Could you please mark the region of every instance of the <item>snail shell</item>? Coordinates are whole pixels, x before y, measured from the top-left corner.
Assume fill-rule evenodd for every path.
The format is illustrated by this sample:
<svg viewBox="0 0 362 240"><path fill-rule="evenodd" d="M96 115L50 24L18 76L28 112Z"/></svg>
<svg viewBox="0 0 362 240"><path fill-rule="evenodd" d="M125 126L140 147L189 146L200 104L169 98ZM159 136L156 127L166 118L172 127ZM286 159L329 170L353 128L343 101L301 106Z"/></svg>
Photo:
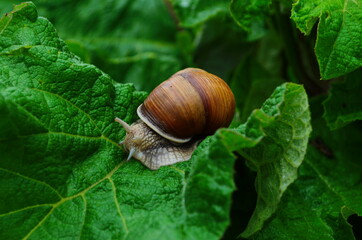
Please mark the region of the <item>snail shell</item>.
<svg viewBox="0 0 362 240"><path fill-rule="evenodd" d="M200 135L205 136L213 134L219 127L227 127L230 123L234 115L235 109L235 103L234 96L228 85L220 78L203 70L194 68L188 68L176 73L153 90L144 102L137 110L138 116L151 128L162 136L172 141L180 143L189 141L194 136Z"/></svg>
<svg viewBox="0 0 362 240"><path fill-rule="evenodd" d="M139 160L150 169L157 169L162 166L169 165L179 162L189 160L198 143L205 137L212 134L218 129L229 125L234 115L235 109L235 101L233 93L225 82L218 77L203 70L194 68L187 68L176 73L153 90L141 105L137 108L137 114L141 118L130 126L119 118L115 118L126 130L127 134L125 140L121 142L129 152L129 158L133 157Z"/></svg>

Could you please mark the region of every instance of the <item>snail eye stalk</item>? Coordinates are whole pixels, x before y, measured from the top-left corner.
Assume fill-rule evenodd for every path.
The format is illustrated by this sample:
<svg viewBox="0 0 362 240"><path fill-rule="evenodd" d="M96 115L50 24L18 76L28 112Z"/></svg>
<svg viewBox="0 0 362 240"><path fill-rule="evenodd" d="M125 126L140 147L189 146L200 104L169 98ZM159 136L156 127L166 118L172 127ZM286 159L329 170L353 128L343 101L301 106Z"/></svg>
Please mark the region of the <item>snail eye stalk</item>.
<svg viewBox="0 0 362 240"><path fill-rule="evenodd" d="M115 121L121 124L122 126L126 131L126 132L130 132L131 130L130 124L129 126L125 121L124 121L117 117L116 116Z"/></svg>

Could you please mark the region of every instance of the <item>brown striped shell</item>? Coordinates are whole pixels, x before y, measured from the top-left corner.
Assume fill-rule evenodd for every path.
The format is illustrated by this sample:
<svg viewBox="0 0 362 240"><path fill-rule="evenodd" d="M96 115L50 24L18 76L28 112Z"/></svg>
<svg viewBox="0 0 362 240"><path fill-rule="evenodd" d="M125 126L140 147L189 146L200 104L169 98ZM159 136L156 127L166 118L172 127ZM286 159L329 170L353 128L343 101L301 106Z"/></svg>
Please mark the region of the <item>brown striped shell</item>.
<svg viewBox="0 0 362 240"><path fill-rule="evenodd" d="M194 136L205 136L213 134L219 128L228 126L233 118L235 110L235 101L234 96L228 85L220 78L203 70L194 68L187 68L176 73L167 80L162 83L151 92L144 102L137 110L138 116L152 129L162 136L172 141L180 143L189 141Z"/></svg>

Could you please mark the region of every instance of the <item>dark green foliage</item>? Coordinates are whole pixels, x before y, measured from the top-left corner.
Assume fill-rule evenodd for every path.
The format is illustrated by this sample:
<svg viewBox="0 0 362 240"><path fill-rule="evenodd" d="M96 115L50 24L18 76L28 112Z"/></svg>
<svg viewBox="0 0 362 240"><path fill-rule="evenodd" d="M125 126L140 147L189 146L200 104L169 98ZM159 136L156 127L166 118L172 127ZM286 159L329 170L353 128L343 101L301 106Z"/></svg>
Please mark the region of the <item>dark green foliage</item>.
<svg viewBox="0 0 362 240"><path fill-rule="evenodd" d="M100 2L91 0L73 1L56 1L38 0L31 3L0 1L0 10L4 15L0 20L0 239L236 239L354 239L351 222L357 227L362 215L361 154L362 118L361 77L362 1L304 0L289 1L221 0L133 0ZM237 112L230 128L221 129L201 143L189 161L151 171L135 160L125 162L126 152L117 143L126 135L121 126L113 121L116 116L130 123L136 120L136 108L153 88L178 70L188 66L199 67L222 77L231 87L236 97Z"/></svg>

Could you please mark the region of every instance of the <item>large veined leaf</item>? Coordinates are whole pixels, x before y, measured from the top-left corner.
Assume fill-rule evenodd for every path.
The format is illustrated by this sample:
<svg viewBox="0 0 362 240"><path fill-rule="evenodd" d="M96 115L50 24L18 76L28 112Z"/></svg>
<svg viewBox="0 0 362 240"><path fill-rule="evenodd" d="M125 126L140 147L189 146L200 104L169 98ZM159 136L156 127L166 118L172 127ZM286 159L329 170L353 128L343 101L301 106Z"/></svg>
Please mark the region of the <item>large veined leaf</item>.
<svg viewBox="0 0 362 240"><path fill-rule="evenodd" d="M316 54L319 64L321 75L323 79L328 79L344 75L362 66L362 43L360 40L362 37L362 0L320 0L314 1L298 0L293 4L292 14L292 18L296 23L297 27L305 34L309 34L319 18L318 29L318 34L315 49Z"/></svg>
<svg viewBox="0 0 362 240"><path fill-rule="evenodd" d="M116 143L124 134L122 129L113 120L116 115L131 122L136 108L144 97L144 93L135 92L133 86L116 84L106 75L93 66L85 64L68 51L64 43L59 39L50 23L46 19L38 17L34 4L26 3L16 7L16 9L1 20L1 125L5 126L1 132L1 238L8 239L28 238L41 239L53 237L58 239L66 237L90 239L119 238L156 239L161 234L175 237L193 233L206 237L217 238L225 227L228 220L227 210L229 203L228 197L233 189L230 175L232 168L232 157L224 164L226 172L219 174L227 179L218 187L221 194L211 191L218 183L207 185L189 189L193 184L187 184L190 179L188 163L176 168L164 168L156 172L150 171L134 160L126 164L123 157L123 151ZM199 204L194 206L201 198L203 192L217 196L221 199L219 207L222 211L208 210L206 214L211 226L215 223L220 230L203 228L203 220L197 224L191 224L193 231L186 226L188 221L197 222L195 218L203 217ZM187 195L191 196L190 200L185 200ZM214 217L211 211L218 215Z"/></svg>
<svg viewBox="0 0 362 240"><path fill-rule="evenodd" d="M136 91L132 85L116 83L107 75L92 65L86 64L69 51L48 20L39 16L33 3L22 3L0 20L0 230L0 239L109 239L219 239L229 223L229 212L234 185L232 180L234 159L232 152L239 151L247 158L249 166L265 181L257 180L257 191L260 196L252 222L256 222L256 227L249 228L249 233L256 232L275 210L281 196L296 176L296 171L302 161L310 130L308 104L303 86L289 83L281 85L264 104L262 108L253 112L245 124L236 129L222 129L201 143L190 161L162 168L157 171L151 171L135 160L126 162L124 150L116 143L124 137L125 132L114 120L115 115L131 123L135 118L135 110L145 97L145 93ZM264 200L271 200L269 205Z"/></svg>

